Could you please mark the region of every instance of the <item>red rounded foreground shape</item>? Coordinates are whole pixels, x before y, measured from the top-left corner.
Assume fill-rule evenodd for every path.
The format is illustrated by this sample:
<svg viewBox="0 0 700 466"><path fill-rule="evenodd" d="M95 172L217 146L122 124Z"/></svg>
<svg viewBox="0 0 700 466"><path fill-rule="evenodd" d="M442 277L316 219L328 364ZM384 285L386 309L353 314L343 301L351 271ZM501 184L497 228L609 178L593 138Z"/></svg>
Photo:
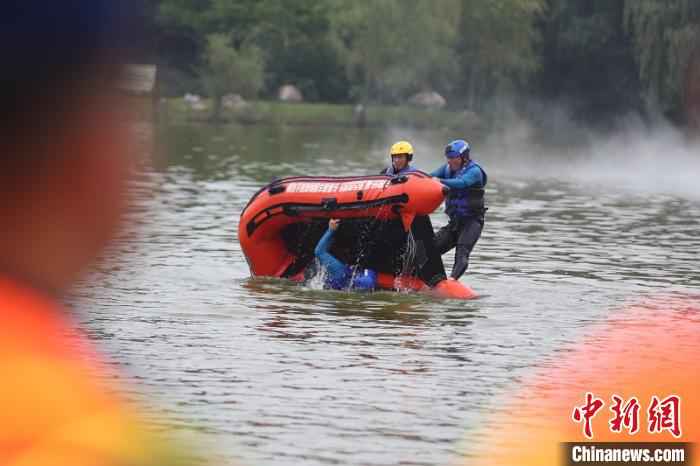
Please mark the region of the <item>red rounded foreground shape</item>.
<svg viewBox="0 0 700 466"><path fill-rule="evenodd" d="M585 464L606 464L599 456L648 454L651 460L660 453L645 450L661 446L663 455L685 456L682 462L630 461L626 464L669 464L700 465L699 451L686 445L700 443L700 370L698 359L700 352L700 295L669 293L635 298L635 302L621 308L607 309L607 316L595 321L581 321L580 335L569 344L561 345L541 360L529 373L520 376L521 382L512 384L510 393L503 394L482 416L481 423L469 432L468 453L462 464L472 466L557 466L576 464L576 458L590 458ZM624 464L609 460L608 464Z"/></svg>
<svg viewBox="0 0 700 466"><path fill-rule="evenodd" d="M264 187L255 194L241 214L238 232L238 238L253 276L283 277L297 257L286 248L281 233L284 228L294 223L307 222L321 218L376 218L380 220L401 219L405 229L409 229L415 216L429 214L436 210L444 200L445 191L441 183L421 172L416 172L398 177L379 176L359 177L296 177L280 179ZM378 287L384 289L409 289L419 291L427 290L441 297L461 299L476 298L476 292L456 281L447 279L431 289L422 281L414 277L398 277L387 274L379 274ZM297 274L290 279L300 280L303 274Z"/></svg>

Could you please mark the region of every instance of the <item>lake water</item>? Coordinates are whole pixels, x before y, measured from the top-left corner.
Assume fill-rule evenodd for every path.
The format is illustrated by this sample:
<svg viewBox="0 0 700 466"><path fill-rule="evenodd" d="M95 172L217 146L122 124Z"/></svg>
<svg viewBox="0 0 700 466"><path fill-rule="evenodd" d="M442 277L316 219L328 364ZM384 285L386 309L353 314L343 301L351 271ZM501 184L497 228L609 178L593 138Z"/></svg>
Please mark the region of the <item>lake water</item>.
<svg viewBox="0 0 700 466"><path fill-rule="evenodd" d="M615 182L607 165L603 182L591 182L596 163L546 160L475 150L475 157L489 173L487 223L463 281L482 294L479 300L465 302L435 299L424 295L388 293L358 294L310 289L275 279L251 279L236 236L240 212L255 191L276 176L377 173L388 161L387 149L395 139L408 138L416 142L416 166L430 171L442 163L441 150L452 136L446 133L265 126L182 126L163 129L154 168L140 176L133 190L139 197L131 225L107 255L107 262L78 291L76 301L84 327L133 385L129 394L140 399L145 392L153 415L167 414L170 424L195 435L202 450L239 465L342 465L449 464L466 450L471 433L499 397L514 389L533 366L551 357L553 350L576 340L591 325L637 297L658 292L697 290L700 281L698 270L700 199L691 195ZM622 164L618 174L622 181L637 176ZM432 216L436 228L448 221L441 210ZM445 256L448 271L453 263L451 252Z"/></svg>

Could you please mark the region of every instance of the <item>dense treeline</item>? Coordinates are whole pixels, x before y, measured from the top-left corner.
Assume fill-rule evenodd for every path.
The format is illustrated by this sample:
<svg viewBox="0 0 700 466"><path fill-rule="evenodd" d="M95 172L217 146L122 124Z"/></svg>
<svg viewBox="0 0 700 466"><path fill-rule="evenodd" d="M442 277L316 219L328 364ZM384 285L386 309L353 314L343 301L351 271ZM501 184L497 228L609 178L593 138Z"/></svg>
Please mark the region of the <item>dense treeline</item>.
<svg viewBox="0 0 700 466"><path fill-rule="evenodd" d="M565 101L578 117L592 119L633 111L664 114L681 121L690 105L692 82L700 79L692 71L700 61L700 1L694 0L207 0L152 0L163 89L166 93L202 92L214 96L233 91L248 96L273 97L280 84L291 83L299 87L308 101L400 103L421 90L434 90L446 97L450 107L485 112L507 97L522 104L532 100Z"/></svg>

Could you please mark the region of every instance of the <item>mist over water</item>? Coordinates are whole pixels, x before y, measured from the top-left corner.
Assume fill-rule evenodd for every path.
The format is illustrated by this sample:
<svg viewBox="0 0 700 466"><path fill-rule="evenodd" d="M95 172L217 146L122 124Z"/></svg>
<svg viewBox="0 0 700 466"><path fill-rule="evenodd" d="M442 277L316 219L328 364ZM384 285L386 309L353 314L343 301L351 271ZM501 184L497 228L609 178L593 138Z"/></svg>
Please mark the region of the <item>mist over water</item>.
<svg viewBox="0 0 700 466"><path fill-rule="evenodd" d="M472 158L482 162L487 171L495 175L523 179L549 179L565 181L573 185L600 191L608 189L620 190L638 194L670 194L700 201L700 138L694 137L661 117L646 121L634 114L619 118L608 129L593 128L574 120L572 113L565 105L539 103L537 107L547 111L547 115L535 121L519 114L508 106L496 128L486 131L463 134L445 130L427 131L392 128L384 131L371 147L372 159L379 161L378 167L390 164L388 149L393 142L403 139L409 140L415 148L414 166L429 172L444 164L443 149L453 139L465 139L473 145Z"/></svg>
<svg viewBox="0 0 700 466"><path fill-rule="evenodd" d="M519 177L552 178L578 184L598 190L615 189L627 190L642 194L672 194L700 200L700 141L691 138L680 129L661 119L646 124L637 116L629 116L619 120L615 126L608 131L594 130L573 122L563 110L555 111L556 123L548 123L549 130L538 129L526 119L513 118L486 138L481 152L493 168L506 174L515 172Z"/></svg>

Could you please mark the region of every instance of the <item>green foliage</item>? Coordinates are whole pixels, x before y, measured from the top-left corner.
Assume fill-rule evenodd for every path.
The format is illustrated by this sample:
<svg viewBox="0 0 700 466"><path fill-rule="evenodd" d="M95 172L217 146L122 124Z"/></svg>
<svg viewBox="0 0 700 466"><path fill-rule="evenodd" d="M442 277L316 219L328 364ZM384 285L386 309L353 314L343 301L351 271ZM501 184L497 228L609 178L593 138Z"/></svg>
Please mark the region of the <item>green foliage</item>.
<svg viewBox="0 0 700 466"><path fill-rule="evenodd" d="M548 99L566 102L574 115L580 119L599 121L604 125L606 119L614 117L619 111L628 111L639 107L639 86L636 68L632 55L632 46L622 27L623 0L590 0L583 2L576 0L548 0L547 14L543 23L544 38L542 51L543 67L538 79L541 92Z"/></svg>
<svg viewBox="0 0 700 466"><path fill-rule="evenodd" d="M328 1L310 0L297 0L290 2L264 0L256 2L254 13L257 19L251 31L251 40L265 51L268 73L266 80L266 87L271 95L283 84L291 83L299 87L306 98L313 100L343 100L346 96L347 83L344 78L343 67L339 61L330 37L330 5Z"/></svg>
<svg viewBox="0 0 700 466"><path fill-rule="evenodd" d="M536 27L536 22L544 10L544 0L494 0L487 2L476 0L462 0L459 21L459 31L457 47L461 71L463 94L469 107L481 109L490 96L510 91L514 89L520 89L539 68L540 62L537 46L539 41L540 33Z"/></svg>
<svg viewBox="0 0 700 466"><path fill-rule="evenodd" d="M264 67L260 50L256 46L242 45L237 49L230 45L228 36L222 34L213 34L208 36L205 57L206 68L203 77L206 88L214 103L212 118L219 119L221 99L226 93L236 93L248 98L255 97L262 85Z"/></svg>
<svg viewBox="0 0 700 466"><path fill-rule="evenodd" d="M480 93L493 92L526 80L537 69L538 61L534 52L537 35L534 19L541 10L542 0L496 0L489 2L470 0L382 0L364 1L342 0L300 0L292 2L277 0L205 0L197 3L187 0L159 0L159 21L162 30L178 37L179 43L188 47L174 47L172 54L183 49L205 50L207 35L218 33L229 34L235 47L245 43L256 44L262 51L266 63L265 92L271 97L279 85L289 82L295 84L311 99L341 101L348 97L360 100L397 102L420 90L436 90L444 95L461 95L468 88ZM193 63L194 68L201 68L204 63Z"/></svg>
<svg viewBox="0 0 700 466"><path fill-rule="evenodd" d="M568 102L574 114L593 121L625 111L644 108L676 115L683 106L683 88L691 55L700 56L700 0L265 0L149 0L157 5L158 43L166 81L161 87L177 94L196 84L192 77L205 76L208 92L216 96L225 85L244 89L241 76L250 73L249 83L255 82L264 97L274 97L279 86L288 82L299 87L307 100L331 102L359 101L394 104L421 90L434 90L444 95L453 107L466 107L481 112L491 111L498 96L524 95ZM237 79L220 78L236 74Z"/></svg>
<svg viewBox="0 0 700 466"><path fill-rule="evenodd" d="M526 76L537 69L538 63L535 46L538 39L538 32L532 25L542 11L542 0L500 0L492 2L476 2L472 0L466 0L463 5L460 27L462 34L462 47L465 51L464 58L482 69L501 70L503 74L511 74L515 76Z"/></svg>
<svg viewBox="0 0 700 466"><path fill-rule="evenodd" d="M449 90L450 83L456 72L453 44L456 33L458 2L454 0L444 0L440 2L427 2L423 0L378 0L371 2L357 2L349 0L335 0L333 9L332 26L335 43L346 66L348 78L353 85L352 95L364 101L394 101L411 93L424 89Z"/></svg>
<svg viewBox="0 0 700 466"><path fill-rule="evenodd" d="M236 48L242 44L254 44L262 51L267 71L264 81L264 90L268 96L273 96L281 84L292 83L300 87L306 98L328 100L343 100L347 94L347 83L329 34L329 5L328 1L308 0L297 0L290 2L275 0L208 0L195 2L190 0L160 0L159 21L162 33L176 36L175 47L162 50L167 62L174 63L181 68L189 64L180 62L177 58L183 48L197 51L194 55L201 56L206 48L206 37L211 34L227 34ZM199 69L203 63L189 63ZM190 57L189 62L197 60Z"/></svg>
<svg viewBox="0 0 700 466"><path fill-rule="evenodd" d="M635 58L639 66L639 76L644 87L643 96L648 108L658 107L665 112L677 111L681 106L687 70L692 54L700 49L700 3L696 0L626 0L625 5L625 26L633 38Z"/></svg>

